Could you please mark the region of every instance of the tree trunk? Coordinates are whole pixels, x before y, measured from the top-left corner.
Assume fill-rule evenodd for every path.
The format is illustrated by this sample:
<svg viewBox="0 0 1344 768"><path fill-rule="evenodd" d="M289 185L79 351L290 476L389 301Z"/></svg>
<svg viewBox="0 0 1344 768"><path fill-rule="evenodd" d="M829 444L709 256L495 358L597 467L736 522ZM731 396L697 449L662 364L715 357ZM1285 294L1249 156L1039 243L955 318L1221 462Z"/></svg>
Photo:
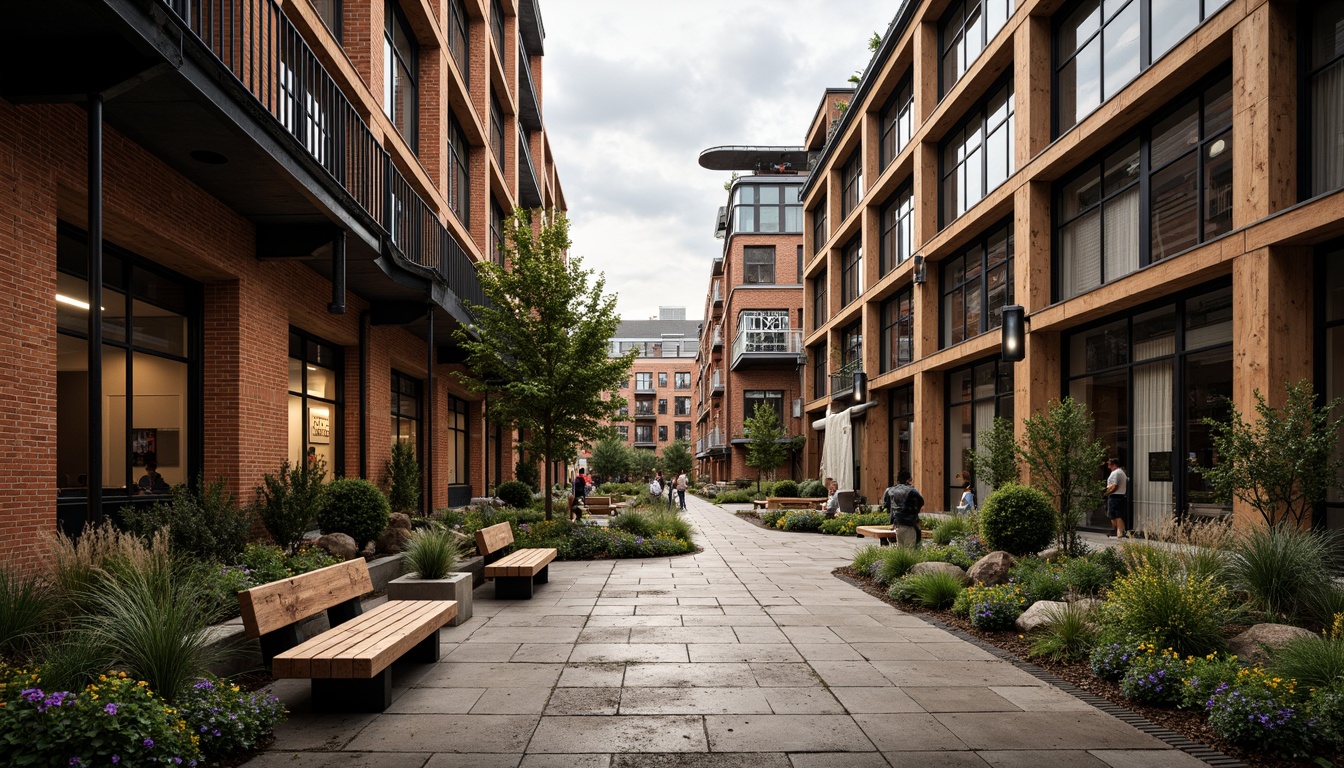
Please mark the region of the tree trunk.
<svg viewBox="0 0 1344 768"><path fill-rule="evenodd" d="M545 521L551 521L553 508L552 491L553 479L552 475L553 467L552 457L553 453L553 447L551 438L549 437L545 440L546 448L544 479Z"/></svg>

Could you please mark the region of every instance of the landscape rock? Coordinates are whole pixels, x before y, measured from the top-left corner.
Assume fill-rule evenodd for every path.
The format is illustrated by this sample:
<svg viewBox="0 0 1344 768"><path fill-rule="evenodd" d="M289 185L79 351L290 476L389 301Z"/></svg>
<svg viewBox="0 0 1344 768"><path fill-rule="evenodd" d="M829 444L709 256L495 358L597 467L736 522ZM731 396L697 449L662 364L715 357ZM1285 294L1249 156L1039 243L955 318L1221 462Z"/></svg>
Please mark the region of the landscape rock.
<svg viewBox="0 0 1344 768"><path fill-rule="evenodd" d="M1016 621L1016 628L1022 632L1029 632L1043 626L1051 620L1051 615L1065 610L1068 604L1064 602L1052 601L1038 601L1030 606Z"/></svg>
<svg viewBox="0 0 1344 768"><path fill-rule="evenodd" d="M992 586L1007 583L1010 577L1011 568L1016 564L1016 558L1006 551L995 551L989 553L976 562L969 571L968 575L972 582Z"/></svg>
<svg viewBox="0 0 1344 768"><path fill-rule="evenodd" d="M410 516L404 513L392 513L389 517L388 528L393 529L404 529L409 531L412 526Z"/></svg>
<svg viewBox="0 0 1344 768"><path fill-rule="evenodd" d="M343 533L331 533L319 537L316 542L316 546L326 551L333 556L345 560L350 560L358 555L359 549L352 537Z"/></svg>
<svg viewBox="0 0 1344 768"><path fill-rule="evenodd" d="M410 528L388 527L377 540L376 547L377 551L390 554L395 554L403 551L411 535Z"/></svg>
<svg viewBox="0 0 1344 768"><path fill-rule="evenodd" d="M963 585L969 585L971 582L965 571L957 565L943 562L922 562L913 566L909 574L914 575L926 573L947 573L959 579Z"/></svg>
<svg viewBox="0 0 1344 768"><path fill-rule="evenodd" d="M1278 648L1295 639L1305 637L1315 637L1314 633L1302 628L1284 624L1262 623L1254 625L1244 632L1229 640L1229 651L1245 662L1265 662L1268 657L1265 647Z"/></svg>
<svg viewBox="0 0 1344 768"><path fill-rule="evenodd" d="M1058 562L1060 559L1063 553L1061 549L1057 547L1052 547L1041 551L1038 555L1041 560L1048 562Z"/></svg>

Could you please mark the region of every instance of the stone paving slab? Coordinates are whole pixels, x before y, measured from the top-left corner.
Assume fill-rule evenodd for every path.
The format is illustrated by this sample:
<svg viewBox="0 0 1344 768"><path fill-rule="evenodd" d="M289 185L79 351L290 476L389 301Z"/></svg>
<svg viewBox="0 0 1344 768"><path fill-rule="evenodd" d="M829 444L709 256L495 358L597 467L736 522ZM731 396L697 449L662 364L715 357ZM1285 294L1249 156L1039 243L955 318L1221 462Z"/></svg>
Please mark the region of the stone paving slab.
<svg viewBox="0 0 1344 768"><path fill-rule="evenodd" d="M876 768L891 766L950 768L1085 766L1117 768L1191 768L1204 763L1088 705L974 645L834 578L830 571L849 562L861 542L846 538L766 531L696 498L687 498L699 553L689 557L551 564L549 583L538 587L533 601L496 601L490 584L476 591L473 619L440 631L441 662L395 668L392 707L382 715L312 715L307 681L278 681L273 688L293 712L268 751L247 764L263 768L323 766L414 768Z"/></svg>

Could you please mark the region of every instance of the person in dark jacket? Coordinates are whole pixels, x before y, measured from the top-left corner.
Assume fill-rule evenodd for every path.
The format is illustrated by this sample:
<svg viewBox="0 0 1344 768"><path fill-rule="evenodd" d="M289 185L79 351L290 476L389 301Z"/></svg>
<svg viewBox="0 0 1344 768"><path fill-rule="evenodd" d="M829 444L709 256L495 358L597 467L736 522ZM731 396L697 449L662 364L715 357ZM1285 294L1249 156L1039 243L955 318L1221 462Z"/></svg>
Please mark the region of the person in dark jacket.
<svg viewBox="0 0 1344 768"><path fill-rule="evenodd" d="M582 518L582 502L586 497L588 489L587 481L584 468L579 467L572 483L572 491L570 499L571 520L577 520Z"/></svg>
<svg viewBox="0 0 1344 768"><path fill-rule="evenodd" d="M882 505L888 512L893 530L896 531L896 541L898 545L918 548L922 542L919 525L919 513L925 501L920 493L910 484L911 476L909 470L901 469L897 476L897 484L886 489L883 498Z"/></svg>

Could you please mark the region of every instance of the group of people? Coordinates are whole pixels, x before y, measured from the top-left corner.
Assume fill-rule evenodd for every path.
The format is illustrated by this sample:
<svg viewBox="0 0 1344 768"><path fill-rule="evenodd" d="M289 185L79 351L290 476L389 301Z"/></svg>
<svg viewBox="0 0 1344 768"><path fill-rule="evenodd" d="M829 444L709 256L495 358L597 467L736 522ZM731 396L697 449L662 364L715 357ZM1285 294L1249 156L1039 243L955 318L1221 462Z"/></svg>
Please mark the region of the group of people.
<svg viewBox="0 0 1344 768"><path fill-rule="evenodd" d="M681 510L686 510L686 492L689 486L689 477L683 469L670 483L665 480L662 470L658 470L656 476L648 483L651 496L661 499L666 491L669 509L674 503L678 503ZM587 498L591 489L591 478L581 466L577 470L571 483L571 492L569 502L569 511L571 522L581 519L583 512L583 500Z"/></svg>

